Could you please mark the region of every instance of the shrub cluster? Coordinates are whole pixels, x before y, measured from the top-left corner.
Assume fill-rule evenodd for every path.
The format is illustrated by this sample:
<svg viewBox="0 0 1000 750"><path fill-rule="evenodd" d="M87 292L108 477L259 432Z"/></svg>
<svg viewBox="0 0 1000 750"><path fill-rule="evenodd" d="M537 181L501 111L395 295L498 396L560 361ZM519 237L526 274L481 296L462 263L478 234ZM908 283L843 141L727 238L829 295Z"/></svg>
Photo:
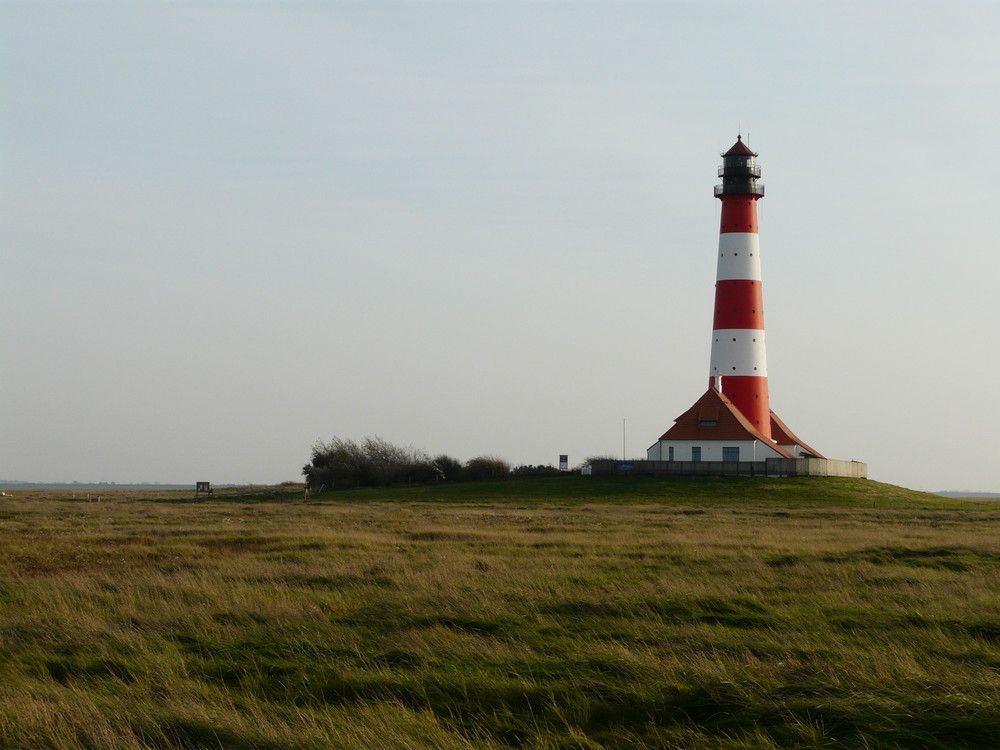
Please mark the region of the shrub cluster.
<svg viewBox="0 0 1000 750"><path fill-rule="evenodd" d="M423 451L410 447L396 446L376 436L366 438L359 443L349 439L334 438L327 442L318 441L312 448L311 459L302 469L308 488L318 491L357 487L383 486L406 483L426 483L444 481L475 481L503 478L515 473L520 475L548 473L540 470L553 467L530 467L520 466L513 470L506 460L493 456L477 456L464 463L450 456L442 454L432 458Z"/></svg>

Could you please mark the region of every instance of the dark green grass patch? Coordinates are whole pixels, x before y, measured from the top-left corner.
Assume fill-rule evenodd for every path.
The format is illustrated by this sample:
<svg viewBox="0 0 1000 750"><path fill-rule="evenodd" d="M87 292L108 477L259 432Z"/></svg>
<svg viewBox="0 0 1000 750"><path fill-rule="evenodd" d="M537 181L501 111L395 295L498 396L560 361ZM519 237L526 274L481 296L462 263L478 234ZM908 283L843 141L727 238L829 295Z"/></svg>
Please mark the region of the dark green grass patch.
<svg viewBox="0 0 1000 750"><path fill-rule="evenodd" d="M44 663L45 672L55 681L64 685L75 680L115 679L124 682L133 682L138 678L132 668L121 660L113 659L102 659L85 656L64 656L49 658Z"/></svg>
<svg viewBox="0 0 1000 750"><path fill-rule="evenodd" d="M499 621L467 616L439 615L416 617L411 620L413 626L425 628L438 626L478 635L492 635L502 633L505 628L505 624Z"/></svg>
<svg viewBox="0 0 1000 750"><path fill-rule="evenodd" d="M1000 551L975 550L958 547L935 547L923 548L901 547L876 547L855 551L823 556L823 562L840 563L849 563L861 561L877 565L900 565L931 568L959 572L969 570L970 567L983 565L994 566L1000 565Z"/></svg>
<svg viewBox="0 0 1000 750"><path fill-rule="evenodd" d="M842 606L823 608L815 614L837 630L852 632L864 631L868 633L877 633L888 634L917 629L924 630L934 627L943 627L946 622L942 619L936 620L918 612L903 612L874 607L856 607Z"/></svg>
<svg viewBox="0 0 1000 750"><path fill-rule="evenodd" d="M313 575L291 574L282 576L280 580L290 586L320 591L334 591L350 588L365 587L392 588L397 585L396 581L386 575L378 573L364 574L345 573L334 575Z"/></svg>
<svg viewBox="0 0 1000 750"><path fill-rule="evenodd" d="M440 627L477 635L492 635L501 633L507 628L516 628L516 622L512 617L504 620L478 617L456 613L446 614L420 615L387 602L376 602L361 607L353 612L338 619L339 623L353 627L360 627L380 635L387 635L414 629Z"/></svg>
<svg viewBox="0 0 1000 750"><path fill-rule="evenodd" d="M630 602L616 602L581 600L558 602L542 606L538 610L543 614L557 617L567 630L578 631L606 627L612 620L625 621L645 620L675 625L697 623L739 628L771 627L776 625L768 608L758 602L741 597L726 599L719 597L665 597L649 599L640 599Z"/></svg>
<svg viewBox="0 0 1000 750"><path fill-rule="evenodd" d="M233 730L205 718L173 715L164 717L153 727L139 733L143 740L153 747L168 750L179 748L191 750L297 750L300 746L296 743L273 742Z"/></svg>

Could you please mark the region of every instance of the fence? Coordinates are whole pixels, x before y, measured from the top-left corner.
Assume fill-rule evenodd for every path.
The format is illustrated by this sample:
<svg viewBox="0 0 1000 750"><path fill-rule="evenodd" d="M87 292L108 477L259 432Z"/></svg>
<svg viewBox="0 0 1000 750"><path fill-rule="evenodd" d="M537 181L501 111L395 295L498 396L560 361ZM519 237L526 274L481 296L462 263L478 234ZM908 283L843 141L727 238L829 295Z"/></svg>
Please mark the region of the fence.
<svg viewBox="0 0 1000 750"><path fill-rule="evenodd" d="M600 460L589 463L592 475L637 474L703 476L785 477L806 476L826 476L867 478L867 463L832 459L806 458L791 459L779 458L769 458L761 461L746 461L734 462L712 461L697 462L687 461L648 461L644 460L628 461Z"/></svg>

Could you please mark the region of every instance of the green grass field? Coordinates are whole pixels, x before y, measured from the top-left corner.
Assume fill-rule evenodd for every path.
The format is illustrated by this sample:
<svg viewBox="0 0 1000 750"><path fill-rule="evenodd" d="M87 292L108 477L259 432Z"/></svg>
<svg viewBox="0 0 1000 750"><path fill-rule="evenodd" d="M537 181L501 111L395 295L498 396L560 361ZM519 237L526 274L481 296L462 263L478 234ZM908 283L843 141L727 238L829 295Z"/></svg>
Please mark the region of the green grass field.
<svg viewBox="0 0 1000 750"><path fill-rule="evenodd" d="M1000 506L943 499L864 480L567 477L489 483L344 492L303 501L301 488L235 489L206 500L182 491L79 496L21 492L0 502L0 748L262 748L464 748L552 750L616 748L997 748L1000 739Z"/></svg>

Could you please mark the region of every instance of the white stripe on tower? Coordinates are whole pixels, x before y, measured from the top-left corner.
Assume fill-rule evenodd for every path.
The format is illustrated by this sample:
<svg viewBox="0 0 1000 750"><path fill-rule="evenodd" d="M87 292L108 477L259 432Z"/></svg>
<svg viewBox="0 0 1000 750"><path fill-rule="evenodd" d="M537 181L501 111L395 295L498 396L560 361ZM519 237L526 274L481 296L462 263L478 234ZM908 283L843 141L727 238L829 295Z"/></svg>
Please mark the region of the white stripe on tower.
<svg viewBox="0 0 1000 750"><path fill-rule="evenodd" d="M771 437L764 329L760 258L756 203L764 195L763 186L756 184L760 173L755 154L738 138L737 143L723 155L723 164L719 171L723 183L715 187L715 193L722 203L714 320L709 382L711 387L717 387L716 375L721 375L722 392L763 436Z"/></svg>
<svg viewBox="0 0 1000 750"><path fill-rule="evenodd" d="M719 247L719 256L717 268L717 280L727 280L740 279L761 281L761 270L759 250L759 235L755 233L734 232L720 234Z"/></svg>

